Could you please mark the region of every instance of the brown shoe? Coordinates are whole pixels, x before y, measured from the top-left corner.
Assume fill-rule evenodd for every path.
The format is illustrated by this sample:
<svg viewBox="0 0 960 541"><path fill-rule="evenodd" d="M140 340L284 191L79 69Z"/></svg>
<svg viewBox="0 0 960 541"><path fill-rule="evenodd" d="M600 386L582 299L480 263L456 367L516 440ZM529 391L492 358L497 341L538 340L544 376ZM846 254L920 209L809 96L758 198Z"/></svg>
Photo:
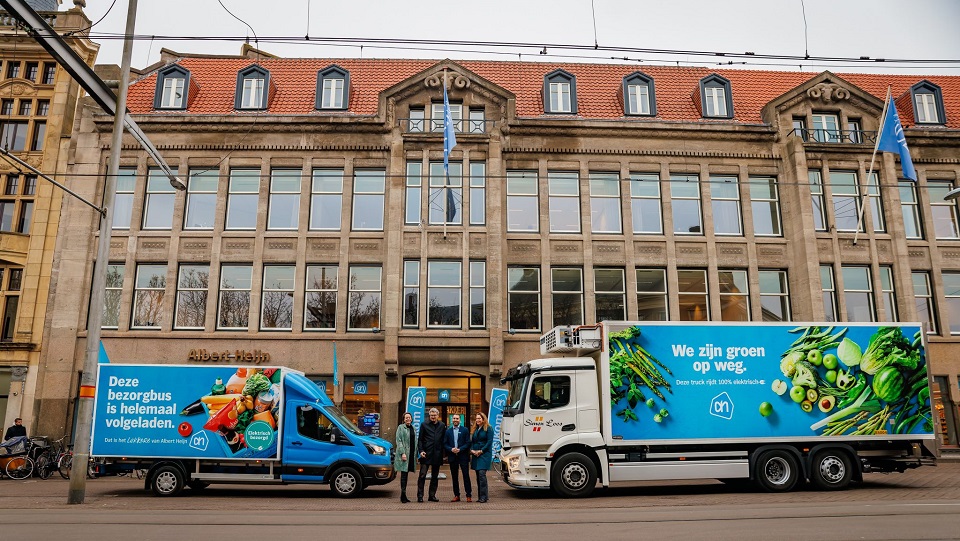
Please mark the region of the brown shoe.
<svg viewBox="0 0 960 541"><path fill-rule="evenodd" d="M472 498L469 496L467 496L466 499L467 502L472 502Z"/></svg>
<svg viewBox="0 0 960 541"><path fill-rule="evenodd" d="M451 502L460 502L460 498L458 495L451 500Z"/></svg>

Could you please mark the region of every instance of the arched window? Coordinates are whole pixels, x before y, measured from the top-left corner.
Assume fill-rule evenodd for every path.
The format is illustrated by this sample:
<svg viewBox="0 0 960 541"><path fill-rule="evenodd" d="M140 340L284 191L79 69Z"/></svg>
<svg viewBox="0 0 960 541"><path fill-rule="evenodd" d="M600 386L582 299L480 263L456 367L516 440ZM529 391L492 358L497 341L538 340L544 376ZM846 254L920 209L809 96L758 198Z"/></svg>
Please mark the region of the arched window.
<svg viewBox="0 0 960 541"><path fill-rule="evenodd" d="M928 81L924 80L914 85L911 89L912 101L914 109L914 117L917 124L940 125L945 124L945 115L943 103L942 94L940 87Z"/></svg>
<svg viewBox="0 0 960 541"><path fill-rule="evenodd" d="M318 72L317 78L316 99L316 108L323 110L348 110L349 88L350 77L348 72L338 66L334 65Z"/></svg>
<svg viewBox="0 0 960 541"><path fill-rule="evenodd" d="M733 118L733 105L730 84L728 80L716 74L713 74L700 80L700 87L702 114L703 118Z"/></svg>
<svg viewBox="0 0 960 541"><path fill-rule="evenodd" d="M239 110L266 109L268 105L269 85L269 72L260 66L252 65L238 73L236 91L235 108Z"/></svg>
<svg viewBox="0 0 960 541"><path fill-rule="evenodd" d="M635 72L623 78L624 115L633 116L656 116L656 102L655 97L654 82L652 78L640 72Z"/></svg>
<svg viewBox="0 0 960 541"><path fill-rule="evenodd" d="M190 86L190 74L186 69L178 65L171 65L160 70L158 74L155 93L154 106L155 109L186 109L188 102L188 94Z"/></svg>
<svg viewBox="0 0 960 541"><path fill-rule="evenodd" d="M573 114L577 114L576 81L575 75L559 69L547 74L544 78L544 87L543 91L544 101L544 113Z"/></svg>

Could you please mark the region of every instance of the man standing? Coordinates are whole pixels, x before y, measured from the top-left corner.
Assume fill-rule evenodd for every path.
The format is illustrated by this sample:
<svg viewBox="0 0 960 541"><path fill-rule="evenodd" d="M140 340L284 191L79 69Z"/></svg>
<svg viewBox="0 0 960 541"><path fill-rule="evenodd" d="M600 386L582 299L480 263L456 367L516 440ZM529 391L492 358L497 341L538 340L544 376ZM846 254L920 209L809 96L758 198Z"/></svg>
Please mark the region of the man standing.
<svg viewBox="0 0 960 541"><path fill-rule="evenodd" d="M429 501L438 502L439 500L436 496L438 484L439 471L443 460L444 449L443 444L446 428L444 424L439 419L439 410L432 407L429 411L429 421L421 424L419 431L418 444L420 451L420 470L418 476L418 502L423 502L425 480L428 465L431 471L431 478L429 488Z"/></svg>
<svg viewBox="0 0 960 541"><path fill-rule="evenodd" d="M22 423L22 418L16 418L13 426L8 427L4 436L4 441L15 437L22 436L26 436L26 430Z"/></svg>
<svg viewBox="0 0 960 541"><path fill-rule="evenodd" d="M450 466L454 495L452 502L460 502L459 474L463 472L463 482L468 502L472 501L472 488L469 473L470 455L468 451L469 443L469 433L466 427L460 425L460 415L455 415L452 420L453 426L447 429L444 444Z"/></svg>

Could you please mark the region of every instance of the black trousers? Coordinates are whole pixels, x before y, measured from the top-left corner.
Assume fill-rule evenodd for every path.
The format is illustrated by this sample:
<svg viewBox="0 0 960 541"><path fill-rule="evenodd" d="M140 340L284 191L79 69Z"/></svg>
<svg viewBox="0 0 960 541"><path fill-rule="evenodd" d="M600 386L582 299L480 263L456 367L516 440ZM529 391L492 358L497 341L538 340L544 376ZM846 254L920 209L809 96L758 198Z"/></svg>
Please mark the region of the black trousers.
<svg viewBox="0 0 960 541"><path fill-rule="evenodd" d="M399 472L400 476L400 481L401 495L406 497L406 492L409 472L404 470L403 472Z"/></svg>
<svg viewBox="0 0 960 541"><path fill-rule="evenodd" d="M453 486L454 496L460 497L459 477L461 472L463 475L463 483L467 498L472 496L472 486L469 474L469 462L451 462L450 465L451 477Z"/></svg>
<svg viewBox="0 0 960 541"><path fill-rule="evenodd" d="M429 464L421 463L418 476L417 489L417 494L418 500L422 500L424 495L424 487L428 467L431 471L431 479L429 485L429 498L436 498L437 489L438 487L440 464Z"/></svg>

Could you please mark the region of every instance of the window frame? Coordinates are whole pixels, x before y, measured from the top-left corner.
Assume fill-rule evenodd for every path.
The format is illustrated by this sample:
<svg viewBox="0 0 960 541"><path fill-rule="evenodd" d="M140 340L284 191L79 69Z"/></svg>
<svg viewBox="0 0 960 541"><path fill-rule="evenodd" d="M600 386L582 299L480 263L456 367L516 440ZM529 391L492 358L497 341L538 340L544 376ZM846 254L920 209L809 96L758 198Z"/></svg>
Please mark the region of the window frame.
<svg viewBox="0 0 960 541"><path fill-rule="evenodd" d="M160 330L163 325L163 320L165 316L163 302L165 296L167 281L167 275L168 267L166 263L151 263L145 262L136 264L135 278L133 296L133 306L131 312L130 330ZM137 325L138 314L141 304L141 293L147 293L146 297L156 297L156 311L157 321L146 323L155 323L153 324ZM141 286L141 272L148 268L161 269L163 270L162 274L155 273L154 276L159 276L164 280L162 285L147 287Z"/></svg>
<svg viewBox="0 0 960 541"><path fill-rule="evenodd" d="M311 170L310 201L310 212L308 220L308 231L340 231L342 227L344 172L342 168L318 168ZM331 205L338 210L334 213L327 215L320 213L318 219L318 211L325 206L317 202L328 198L332 201L336 201L336 205ZM317 179L335 179L339 175L339 190L321 189L317 188L318 183L325 184L330 181L321 181ZM325 217L335 217L336 225L327 227L318 226L317 221L323 222Z"/></svg>
<svg viewBox="0 0 960 541"><path fill-rule="evenodd" d="M509 266L507 270L507 303L508 329L514 332L540 332L542 325L542 315L541 280L541 267L529 266ZM514 296L535 296L536 312L536 328L528 327L521 328L514 324ZM535 285L533 289L522 289L514 287L522 283ZM523 280L527 272L531 272L535 275L533 280ZM518 306L530 303L522 303L517 300Z"/></svg>
<svg viewBox="0 0 960 541"><path fill-rule="evenodd" d="M704 236L703 211L703 197L700 182L700 178L698 174L670 174L670 193L673 233L682 236ZM678 222L677 217L678 208L677 201L696 201L697 213L699 231L677 231ZM691 184L696 186L696 197L684 194L676 195L683 185Z"/></svg>
<svg viewBox="0 0 960 541"><path fill-rule="evenodd" d="M153 108L157 110L184 110L188 108L190 99L190 72L186 69L179 65L174 64L159 70L156 81ZM181 80L180 97L179 102L170 103L168 92L176 92L173 87L168 88L167 81Z"/></svg>
<svg viewBox="0 0 960 541"><path fill-rule="evenodd" d="M221 265L219 275L218 301L217 305L216 322L215 330L222 331L245 331L249 330L250 322L250 310L252 298L253 272L253 265L248 263L231 263ZM245 318L245 326L229 326L223 324L224 293L242 293L246 291L246 313L245 315L239 311L234 315L241 318ZM240 269L244 268L249 271L248 275L237 279L243 286L243 281L246 281L247 287L228 287L225 283L226 278L225 273L225 269Z"/></svg>
<svg viewBox="0 0 960 541"><path fill-rule="evenodd" d="M831 206L834 228L837 232L854 233L858 231L858 221L860 233L865 231L865 223L859 219L858 213L863 195L860 188L859 172L852 170L830 170L830 184ZM848 206L853 213L852 219L845 210L842 214L844 222L853 222L853 227L841 227L838 209L842 209L842 205ZM849 176L853 180L852 184L837 182L839 178ZM852 185L852 194L848 191L838 192L837 187L845 187L849 190Z"/></svg>
<svg viewBox="0 0 960 541"><path fill-rule="evenodd" d="M268 109L271 85L270 72L257 64L253 64L237 72L237 80L235 92L235 98L234 109L240 111L249 111L264 110ZM263 81L258 103L253 103L254 96L250 96L251 99L246 99L247 88L245 82L248 80L259 80ZM250 92L256 91L251 87Z"/></svg>
<svg viewBox="0 0 960 541"><path fill-rule="evenodd" d="M778 178L774 176L752 176L748 178L749 194L751 205L751 211L754 227L754 236L773 237L783 237L782 217L779 198L779 185ZM758 211L758 207L766 207L771 218L771 232L762 232L758 231L758 215L762 215ZM763 197L767 194L759 194L759 196L755 196L755 190L758 189L761 182L768 186L770 197Z"/></svg>
<svg viewBox="0 0 960 541"><path fill-rule="evenodd" d="M735 175L710 175L709 180L714 235L727 237L734 236L744 236L743 216L739 178ZM718 220L718 215L729 213L729 211L721 212L727 207L731 207L735 210L736 222L736 231L720 230L721 224L726 226L733 225ZM720 188L732 187L733 195L724 194Z"/></svg>
<svg viewBox="0 0 960 541"><path fill-rule="evenodd" d="M905 239L920 240L924 239L923 221L918 196L917 185L914 181L898 181L898 190L904 226Z"/></svg>
<svg viewBox="0 0 960 541"><path fill-rule="evenodd" d="M147 174L141 225L141 230L173 230L173 219L176 208L177 190L170 184L168 178L160 168L149 168ZM155 205L162 205L164 201L169 201L169 218L165 213L159 217L153 213L160 212L155 210L155 206L151 205L151 201L155 201ZM158 224L158 218L162 218L163 223L156 225L148 225L148 220Z"/></svg>
<svg viewBox="0 0 960 541"><path fill-rule="evenodd" d="M747 322L752 321L752 315L748 274L746 269L718 269L718 292L720 303L720 321L740 321ZM734 299L739 299L739 301L745 309L745 319L728 319L724 317L725 310L724 301L729 299L732 303ZM743 285L743 290L739 291L733 291L732 288ZM725 275L729 276L730 280L725 280Z"/></svg>
<svg viewBox="0 0 960 541"><path fill-rule="evenodd" d="M506 170L507 232L526 233L540 233L539 188L538 171L534 170ZM532 219L532 228L519 229L518 225L529 225L518 220L513 220L517 215L523 216L527 219ZM524 181L525 186L532 179L532 191L517 191L517 181ZM533 203L532 214L529 208L515 208L518 204L525 203L528 207L531 199Z"/></svg>
<svg viewBox="0 0 960 541"><path fill-rule="evenodd" d="M418 225L422 223L422 218L421 199L423 196L423 165L421 161L406 161L406 168L405 185L404 198L404 225Z"/></svg>
<svg viewBox="0 0 960 541"><path fill-rule="evenodd" d="M486 161L469 161L469 226L481 226L486 225Z"/></svg>
<svg viewBox="0 0 960 541"><path fill-rule="evenodd" d="M207 168L189 172L187 185L183 230L213 230L216 222L216 207L218 198L219 182L219 169L211 169ZM191 218L195 218L194 214L201 211L203 206L209 207L209 225L196 225L191 222ZM212 176L213 182L212 190L208 187L204 189L195 189L195 178L205 179L209 181ZM203 202L197 204L196 199Z"/></svg>
<svg viewBox="0 0 960 541"><path fill-rule="evenodd" d="M845 322L878 322L878 313L875 292L875 287L870 265L841 265L841 273L843 280L843 293ZM851 309L857 305L849 302L852 295L864 296L868 302L869 319L864 320L851 317ZM852 273L854 271L862 271L867 283L867 289L854 289L849 282L853 282L849 278L848 271Z"/></svg>
<svg viewBox="0 0 960 541"><path fill-rule="evenodd" d="M230 170L228 180L225 215L224 230L231 231L253 231L257 229L258 216L259 212L259 198L262 180L261 178L262 170L253 168L236 168ZM254 211L252 214L253 221L252 226L241 226L231 225L231 217L235 209L234 202L238 200L247 201L251 199L254 201ZM240 191L234 187L234 181L242 182L249 179L255 179L255 191ZM241 212L241 210L236 210L236 212ZM242 218L235 218L238 220Z"/></svg>
<svg viewBox="0 0 960 541"><path fill-rule="evenodd" d="M808 181L811 193L811 203L814 220L814 227L815 231L827 231L829 230L826 208L826 201L822 173L821 169L808 169Z"/></svg>
<svg viewBox="0 0 960 541"><path fill-rule="evenodd" d="M891 265L879 265L879 272L880 277L879 286L879 295L882 300L886 318L884 322L899 322L899 313L896 296L896 291L893 268ZM877 319L879 320L879 309Z"/></svg>
<svg viewBox="0 0 960 541"><path fill-rule="evenodd" d="M206 308L209 301L210 277L210 264L181 263L178 267L176 301L174 315L174 330L205 330ZM201 293L203 309L200 315L201 325L197 326L185 325L181 325L181 308L182 300L186 293ZM206 275L207 287L202 287L184 285L184 269L206 269Z"/></svg>
<svg viewBox="0 0 960 541"><path fill-rule="evenodd" d="M824 320L828 322L840 322L839 311L838 294L834 267L831 265L819 265L819 274L821 285L821 299L824 309ZM825 284L828 278L830 284Z"/></svg>
<svg viewBox="0 0 960 541"><path fill-rule="evenodd" d="M348 298L347 331L371 331L375 328L380 328L383 305L382 301L383 285L383 267L378 265L350 265L348 271ZM375 293L377 298L377 307L376 322L371 326L367 327L354 325L354 300L357 295L363 295L367 293ZM355 272L361 269L376 269L378 278L377 283L377 289L361 289L354 286L356 276Z"/></svg>
<svg viewBox="0 0 960 541"><path fill-rule="evenodd" d="M121 167L118 171L117 179L115 185L114 206L112 230L130 230L132 226L133 208L136 192L136 187L138 176L137 167ZM118 217L126 217L126 225L118 224ZM121 186L121 179L130 179L129 187L126 185ZM121 204L121 200L127 203L125 206ZM120 212L125 209L125 214Z"/></svg>
<svg viewBox="0 0 960 541"><path fill-rule="evenodd" d="M273 168L270 173L270 182L268 194L268 204L266 230L271 231L297 231L299 227L299 218L303 179L302 169L288 168ZM281 208L280 212L274 212L276 206L280 206L283 200L288 200L292 202L292 212L286 212ZM280 189L277 185L295 178L296 180L296 188ZM274 220L282 222L274 225ZM285 220L290 220L285 223L281 223Z"/></svg>
<svg viewBox="0 0 960 541"><path fill-rule="evenodd" d="M296 268L295 264L270 264L263 265L261 283L259 330L267 332L277 332L292 331L295 310ZM278 326L267 326L265 312L267 305L268 293L278 293L280 299L279 308L289 318L287 326L280 325L282 319L277 317ZM275 271L278 273L283 272L288 272L290 276L280 276L274 277L268 276ZM268 281L271 277L275 282L268 287ZM283 287L284 282L288 282L287 287Z"/></svg>
<svg viewBox="0 0 960 541"><path fill-rule="evenodd" d="M639 267L635 269L636 281L636 289L638 312L638 320L645 321L670 321L670 306L668 282L667 273L665 268L651 267ZM663 319L644 319L642 309L644 304L643 300L648 297L651 298L660 297L663 303L663 310L662 311ZM641 290L641 283L653 283L646 280L641 280L641 273L652 273L654 272L659 273L661 277L661 282L663 285L663 290L655 290L651 289L645 290Z"/></svg>
<svg viewBox="0 0 960 541"><path fill-rule="evenodd" d="M585 316L585 293L583 273L583 268L579 267L562 267L559 266L550 268L550 287L552 310L551 318L552 326L569 325L578 326L584 324ZM563 320L559 318L558 307L564 305L557 300L569 297L574 299L573 307L579 311L579 319L576 318L577 314L572 314L575 318L571 320ZM578 289L558 289L558 273L576 273ZM573 283L568 280L567 283Z"/></svg>
<svg viewBox="0 0 960 541"><path fill-rule="evenodd" d="M335 264L312 263L306 265L304 297L304 314L302 326L304 332L336 332L339 285L339 266ZM320 295L321 308L326 307L327 302L332 298L333 308L332 312L333 326L328 327L314 326L307 326L311 319L316 319L318 323L323 323L320 319L310 315L310 307L315 305L311 301L311 295ZM311 277L317 278L316 271L312 269L319 269L320 287L316 287L316 280L311 284ZM332 289L329 283L323 282L324 277L328 280L330 276L325 270L332 270Z"/></svg>
<svg viewBox="0 0 960 541"><path fill-rule="evenodd" d="M946 117L941 88L937 85L927 80L922 80L911 87L910 91L915 123L919 125L946 125ZM929 106L924 104L924 116L921 120L921 109L918 103L918 98L923 95L927 95L931 96ZM933 112L937 115L936 119L931 120L927 117L929 112Z"/></svg>
<svg viewBox="0 0 960 541"><path fill-rule="evenodd" d="M621 190L619 172L589 172L588 179L591 219L591 232L597 234L614 234L618 235L623 234ZM617 229L602 229L602 224L607 221L603 218L615 211L616 215L615 223ZM617 193L604 193L603 189L612 186ZM598 211L598 209L605 201L611 208Z"/></svg>
<svg viewBox="0 0 960 541"><path fill-rule="evenodd" d="M418 260L412 260L408 259L403 261L403 274L401 306L401 326L404 328L419 328L420 302L420 293L421 281L420 276L421 262ZM408 303L408 299L412 299L412 305ZM407 318L412 315L412 319Z"/></svg>
<svg viewBox="0 0 960 541"><path fill-rule="evenodd" d="M792 321L792 311L790 299L789 278L787 271L780 269L758 269L758 286L761 317L761 321L786 322ZM767 312L764 308L765 304L765 299L775 299L784 313L784 317L781 319L769 318L765 316ZM766 276L776 276L777 291L765 290L765 285L769 285L770 281L763 278Z"/></svg>
<svg viewBox="0 0 960 541"><path fill-rule="evenodd" d="M579 173L575 171L548 171L548 199L549 227L550 233L571 234L581 234L580 193ZM569 214L576 212L574 220L569 220ZM571 185L575 190L570 190ZM573 223L562 223L568 221Z"/></svg>
<svg viewBox="0 0 960 541"><path fill-rule="evenodd" d="M575 75L562 69L557 69L545 75L543 82L543 107L544 113L551 114L578 114L576 79ZM557 107L554 107L553 100L553 85L562 85L567 84L567 90L569 93L569 107L565 110L561 109L562 103L556 103ZM562 87L558 86L558 90ZM558 93L558 97L562 95Z"/></svg>
<svg viewBox="0 0 960 541"><path fill-rule="evenodd" d="M645 117L653 117L657 116L656 105L655 83L653 78L648 76L642 72L638 71L630 74L623 78L622 87L624 111L624 116ZM645 87L647 91L647 111L643 112L641 107L639 107L640 103L637 103L638 107L634 108L631 98L631 87ZM639 92L635 95L639 98Z"/></svg>
<svg viewBox="0 0 960 541"><path fill-rule="evenodd" d="M944 196L955 188L953 181L934 179L927 179L927 196L929 197L930 217L933 227L933 232L935 240L960 240L960 216L958 216L958 204L956 200L944 200ZM941 226L945 222L953 230L950 236L941 235Z"/></svg>
<svg viewBox="0 0 960 541"><path fill-rule="evenodd" d="M731 85L729 80L717 74L712 74L700 79L701 110L703 118L733 119L734 115L734 109L732 97ZM716 109L722 103L724 108L723 112L714 110L711 115L711 108ZM716 96L716 90L722 91L722 96ZM717 89L713 92L707 92L711 89ZM708 97L708 93L713 94Z"/></svg>
<svg viewBox="0 0 960 541"><path fill-rule="evenodd" d="M678 289L677 298L679 309L679 321L711 321L710 285L707 270L702 268L677 268L677 275L678 281L677 285ZM685 283L682 274L691 274L697 273L702 276L702 282L704 289L701 291L686 290L682 292L681 289ZM684 297L695 297L702 300L704 308L700 310L702 312L700 320L696 318L696 310L700 305L693 305L694 309L690 315L690 319L684 318L684 305L682 302ZM698 284L701 281L697 279Z"/></svg>
<svg viewBox="0 0 960 541"><path fill-rule="evenodd" d="M315 109L320 110L345 111L349 109L350 82L350 73L345 69L337 65L331 65L317 72L317 77L315 101ZM342 87L340 90L340 106L336 105L336 100L331 104L325 104L327 94L325 86L327 81L336 81L338 80L342 82Z"/></svg>
<svg viewBox="0 0 960 541"><path fill-rule="evenodd" d="M353 203L351 225L351 231L384 231L385 223L386 181L386 173L385 169L369 168L371 169L358 169L354 170L352 187ZM379 206L380 210L379 219L379 223L375 224L371 227L360 227L358 224L358 204L368 200L379 199ZM362 191L358 189L358 181L361 179L379 179L379 190L373 190L365 189Z"/></svg>
<svg viewBox="0 0 960 541"><path fill-rule="evenodd" d="M463 317L463 265L461 261L443 260L427 260L427 278L426 299L427 303L426 320L426 328L431 329L462 329ZM432 315L434 308L434 293L439 293L445 291L456 291L456 323L434 322ZM456 283L442 283L434 281L442 274L448 274L455 277ZM456 272L441 273L440 266L456 267ZM438 305L437 309L443 308Z"/></svg>
<svg viewBox="0 0 960 541"><path fill-rule="evenodd" d="M105 330L115 330L119 329L119 325L121 313L123 288L125 277L125 264L121 262L117 263L109 262L107 266L104 296L104 308L101 318L101 328ZM116 324L109 324L105 321L108 315L114 317ZM111 281L119 276L119 283ZM113 309L113 313L109 312Z"/></svg>
<svg viewBox="0 0 960 541"><path fill-rule="evenodd" d="M950 336L960 335L960 272L943 272L941 277L943 286L945 306L943 307L950 322L949 331Z"/></svg>
<svg viewBox="0 0 960 541"><path fill-rule="evenodd" d="M631 205L632 227L634 234L645 234L664 235L664 230L662 192L659 173L630 173L631 189ZM658 230L646 230L638 229L638 225L648 222L643 219L645 209L650 204L643 204L650 201L655 201L656 207ZM650 185L656 189L656 194L640 192L640 187Z"/></svg>
<svg viewBox="0 0 960 541"><path fill-rule="evenodd" d="M821 143L840 143L842 135L841 129L840 116L839 112L833 112L813 111L811 115L813 129L812 130L812 138L814 142ZM833 127L828 126L827 120L832 120L834 123ZM816 127L819 125L823 127Z"/></svg>
<svg viewBox="0 0 960 541"><path fill-rule="evenodd" d="M470 260L468 263L468 288L469 286L468 307L469 320L468 327L471 329L486 329L486 261L480 260ZM477 306L479 306L480 314L480 319L478 323L474 318L476 314ZM475 302L475 297L479 295L479 303Z"/></svg>
<svg viewBox="0 0 960 541"><path fill-rule="evenodd" d="M608 321L620 321L627 320L626 309L626 288L625 273L623 268L615 267L594 267L594 300L595 322ZM620 314L616 316L612 317L601 316L601 300L605 304L613 299L617 297L620 310ZM613 275L619 273L619 290L613 289L605 289L601 290L601 274L608 274ZM604 310L612 310L613 303L608 306L604 306ZM607 278L603 280L612 283L616 283L617 279L610 280Z"/></svg>

